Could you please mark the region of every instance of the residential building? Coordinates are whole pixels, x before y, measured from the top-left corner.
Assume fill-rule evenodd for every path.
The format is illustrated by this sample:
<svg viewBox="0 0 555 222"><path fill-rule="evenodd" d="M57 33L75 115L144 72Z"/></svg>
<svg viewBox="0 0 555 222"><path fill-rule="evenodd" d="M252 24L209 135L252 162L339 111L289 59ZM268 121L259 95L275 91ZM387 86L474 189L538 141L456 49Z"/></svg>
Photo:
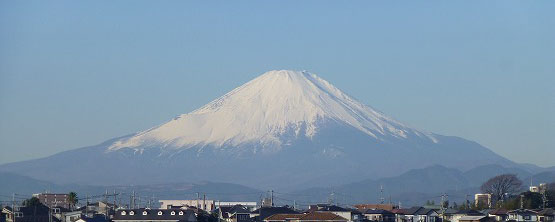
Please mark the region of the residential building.
<svg viewBox="0 0 555 222"><path fill-rule="evenodd" d="M438 212L434 209L430 209L422 207L411 207L413 208L398 210L400 211L396 211L398 215L398 222L439 222L440 218Z"/></svg>
<svg viewBox="0 0 555 222"><path fill-rule="evenodd" d="M108 218L104 215L96 215L90 218L88 217L79 218L76 222L110 222L110 219Z"/></svg>
<svg viewBox="0 0 555 222"><path fill-rule="evenodd" d="M491 194L475 194L475 205L476 207L481 206L488 207L486 208L491 208L492 204L491 199Z"/></svg>
<svg viewBox="0 0 555 222"><path fill-rule="evenodd" d="M492 218L496 221L499 222L506 221L508 217L508 211L504 209L496 209L488 212L488 216Z"/></svg>
<svg viewBox="0 0 555 222"><path fill-rule="evenodd" d="M230 206L240 205L244 207L245 207L251 211L257 209L258 205L257 202L247 202L243 201L243 202L224 201L217 201L215 202L216 208Z"/></svg>
<svg viewBox="0 0 555 222"><path fill-rule="evenodd" d="M484 215L480 216L464 216L458 219L460 220L457 221L462 222L493 222L494 220L494 219Z"/></svg>
<svg viewBox="0 0 555 222"><path fill-rule="evenodd" d="M297 219L291 220L291 222L348 222L348 219L345 218L330 212L313 212L305 214L303 216Z"/></svg>
<svg viewBox="0 0 555 222"><path fill-rule="evenodd" d="M292 220L296 220L304 216L304 214L298 213L294 214L275 214L264 219L264 222L291 222Z"/></svg>
<svg viewBox="0 0 555 222"><path fill-rule="evenodd" d="M40 193L36 194L33 194L33 197L37 197L41 203L49 207L60 206L58 207L70 208L69 204L68 199L69 194L65 194L47 193Z"/></svg>
<svg viewBox="0 0 555 222"><path fill-rule="evenodd" d="M177 209L155 209L142 208L138 209L127 209L117 210L112 219L113 222L156 222L160 221L169 222L195 222L197 221L195 213L191 210Z"/></svg>
<svg viewBox="0 0 555 222"><path fill-rule="evenodd" d="M361 212L357 210L340 207L335 205L323 204L319 204L315 205L310 205L308 211L306 212L327 212L332 213L347 219L350 221L358 221L364 219L362 214Z"/></svg>
<svg viewBox="0 0 555 222"><path fill-rule="evenodd" d="M519 222L534 222L538 221L538 213L535 211L530 210L526 209L520 209L516 210L510 211L508 213L508 220L513 220Z"/></svg>
<svg viewBox="0 0 555 222"><path fill-rule="evenodd" d="M247 207L240 205L237 205L233 206L228 206L220 207L217 209L218 215L221 221L222 220L228 222L243 222L250 221L251 219L251 212Z"/></svg>
<svg viewBox="0 0 555 222"><path fill-rule="evenodd" d="M216 201L212 200L194 199L196 200L159 200L159 201L161 205L160 209L171 209L177 207L179 208L184 207L193 207L206 211L213 211L215 208L215 202Z"/></svg>
<svg viewBox="0 0 555 222"><path fill-rule="evenodd" d="M16 207L13 209L10 207L5 207L1 210L6 216L6 222L14 222L14 218L16 222L61 222L59 219L52 215L49 208L43 204L39 204L39 205L27 207Z"/></svg>
<svg viewBox="0 0 555 222"><path fill-rule="evenodd" d="M62 222L75 222L83 216L85 214L80 210L74 210L76 211L66 212L64 213L62 218L61 219Z"/></svg>
<svg viewBox="0 0 555 222"><path fill-rule="evenodd" d="M395 214L390 211L385 210L381 209L365 209L367 210L363 210L362 213L367 220L379 222L395 222L396 219Z"/></svg>
<svg viewBox="0 0 555 222"><path fill-rule="evenodd" d="M538 221L541 222L553 222L555 219L555 213L553 208L547 208L538 212Z"/></svg>
<svg viewBox="0 0 555 222"><path fill-rule="evenodd" d="M270 216L277 214L298 214L298 212L288 207L262 207L260 208L255 210L250 213L252 220L260 222L263 221Z"/></svg>
<svg viewBox="0 0 555 222"><path fill-rule="evenodd" d="M378 209L390 211L397 208L398 207L392 204L357 204L353 206L361 211L365 209Z"/></svg>

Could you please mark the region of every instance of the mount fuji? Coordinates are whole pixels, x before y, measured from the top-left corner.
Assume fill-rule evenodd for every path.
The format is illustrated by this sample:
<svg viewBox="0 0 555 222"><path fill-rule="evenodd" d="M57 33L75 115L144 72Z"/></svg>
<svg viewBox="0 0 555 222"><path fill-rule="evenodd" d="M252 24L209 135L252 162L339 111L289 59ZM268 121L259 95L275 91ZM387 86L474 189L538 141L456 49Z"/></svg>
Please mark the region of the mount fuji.
<svg viewBox="0 0 555 222"><path fill-rule="evenodd" d="M356 100L316 75L306 72L281 70L267 72L189 114L183 114L161 125L133 134L109 140L99 145L67 151L44 158L1 165L1 170L59 183L81 183L103 185L126 184L149 184L165 182L202 181L214 181L247 184L257 187L292 188L310 187L317 185L337 185L362 179L398 175L411 169L437 165L466 170L491 163L514 168L517 164L498 155L477 143L457 137L440 135L412 128Z"/></svg>

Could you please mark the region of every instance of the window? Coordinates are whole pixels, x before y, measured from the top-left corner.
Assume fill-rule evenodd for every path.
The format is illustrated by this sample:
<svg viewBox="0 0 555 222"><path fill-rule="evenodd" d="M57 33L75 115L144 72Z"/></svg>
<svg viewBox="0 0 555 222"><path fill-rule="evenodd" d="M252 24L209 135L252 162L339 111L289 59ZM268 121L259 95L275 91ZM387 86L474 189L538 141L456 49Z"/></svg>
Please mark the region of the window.
<svg viewBox="0 0 555 222"><path fill-rule="evenodd" d="M14 212L16 218L17 217L23 217L23 213L21 212Z"/></svg>
<svg viewBox="0 0 555 222"><path fill-rule="evenodd" d="M148 214L147 211L143 211L142 215L147 215Z"/></svg>
<svg viewBox="0 0 555 222"><path fill-rule="evenodd" d="M134 215L134 211L130 211L129 214L130 215L132 215L130 216Z"/></svg>
<svg viewBox="0 0 555 222"><path fill-rule="evenodd" d="M182 216L183 215L183 211L180 211L179 214L180 215Z"/></svg>
<svg viewBox="0 0 555 222"><path fill-rule="evenodd" d="M531 218L531 216L529 215L524 215L524 219L526 220L530 220Z"/></svg>
<svg viewBox="0 0 555 222"><path fill-rule="evenodd" d="M122 215L126 215L126 211L122 211L121 214Z"/></svg>
<svg viewBox="0 0 555 222"><path fill-rule="evenodd" d="M158 214L159 216L162 215L162 211L158 211Z"/></svg>
<svg viewBox="0 0 555 222"><path fill-rule="evenodd" d="M172 216L175 215L175 211L172 211L171 214Z"/></svg>

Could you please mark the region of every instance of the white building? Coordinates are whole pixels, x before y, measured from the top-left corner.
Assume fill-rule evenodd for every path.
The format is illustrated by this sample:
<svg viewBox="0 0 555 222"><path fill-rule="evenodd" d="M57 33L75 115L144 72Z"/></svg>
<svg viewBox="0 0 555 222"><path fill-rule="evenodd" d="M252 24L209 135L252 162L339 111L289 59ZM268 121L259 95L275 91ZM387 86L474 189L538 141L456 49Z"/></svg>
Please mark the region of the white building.
<svg viewBox="0 0 555 222"><path fill-rule="evenodd" d="M215 201L213 200L201 200L196 199L194 200L160 200L158 201L162 204L161 205L160 209L165 209L178 208L185 207L185 208L189 207L193 207L207 211L211 211L215 209Z"/></svg>
<svg viewBox="0 0 555 222"><path fill-rule="evenodd" d="M160 209L167 209L176 208L186 207L184 208L191 207L195 207L207 211L211 211L217 208L222 207L229 207L237 205L241 205L245 207L250 210L253 210L257 208L257 202L243 202L245 201L239 202L225 201L205 200L159 200L161 205Z"/></svg>

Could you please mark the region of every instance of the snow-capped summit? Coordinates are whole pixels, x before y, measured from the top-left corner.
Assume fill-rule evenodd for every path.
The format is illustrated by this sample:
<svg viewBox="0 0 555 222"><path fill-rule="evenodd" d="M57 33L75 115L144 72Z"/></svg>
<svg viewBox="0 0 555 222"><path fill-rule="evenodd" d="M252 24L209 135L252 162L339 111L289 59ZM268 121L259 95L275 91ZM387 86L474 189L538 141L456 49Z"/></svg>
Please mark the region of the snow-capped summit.
<svg viewBox="0 0 555 222"><path fill-rule="evenodd" d="M125 148L145 148L154 147L166 150L184 149L209 145L213 147L237 147L242 145L255 143L265 148L260 151L270 150L274 151L279 149L284 141L282 137L284 134L310 138L317 134L320 128L330 121L350 126L378 140L383 140L387 137L402 138L412 135L435 141L433 135L414 130L355 100L325 80L312 73L286 70L279 70L267 72L200 108L190 113L181 115L166 123L115 142L107 150L112 151Z"/></svg>
<svg viewBox="0 0 555 222"><path fill-rule="evenodd" d="M58 183L111 184L150 184L174 182L212 181L247 184L263 188L301 188L336 185L368 178L390 177L412 169L438 165L464 170L487 164L515 167L515 163L496 154L477 143L457 137L434 134L413 129L357 101L318 76L305 72L280 70L265 73L191 113L181 115L170 121L145 131L109 140L97 145L63 152L46 158L2 165L2 170L21 174Z"/></svg>

